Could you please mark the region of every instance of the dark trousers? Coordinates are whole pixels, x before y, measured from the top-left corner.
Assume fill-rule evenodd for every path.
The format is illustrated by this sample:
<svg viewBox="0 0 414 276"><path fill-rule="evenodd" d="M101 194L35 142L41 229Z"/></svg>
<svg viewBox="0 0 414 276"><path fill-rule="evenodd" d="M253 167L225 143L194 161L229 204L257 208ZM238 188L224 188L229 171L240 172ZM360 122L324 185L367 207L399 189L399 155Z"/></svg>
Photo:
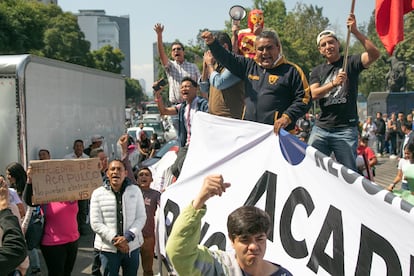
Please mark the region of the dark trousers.
<svg viewBox="0 0 414 276"><path fill-rule="evenodd" d="M92 275L99 276L101 276L102 275L100 269L101 267L100 252L99 250L94 248L93 255L92 271Z"/></svg>
<svg viewBox="0 0 414 276"><path fill-rule="evenodd" d="M377 153L378 153L382 154L384 150L385 144L385 135L379 134L376 135L377 141L376 139L377 146L376 144L377 148Z"/></svg>
<svg viewBox="0 0 414 276"><path fill-rule="evenodd" d="M70 276L72 272L76 259L78 247L78 240L70 243L60 245L48 246L41 245L41 250L48 269L48 275L59 276Z"/></svg>
<svg viewBox="0 0 414 276"><path fill-rule="evenodd" d="M120 267L122 267L123 276L136 276L138 271L139 263L139 248L129 253L122 253L119 251L116 253L101 251L100 256L102 269L104 270L102 275L109 276L118 276Z"/></svg>
<svg viewBox="0 0 414 276"><path fill-rule="evenodd" d="M87 220L89 205L89 200L87 199L85 200L78 200L78 212L77 216L78 228L80 232L84 229L81 228L83 227L87 224ZM83 234L82 232L81 234Z"/></svg>
<svg viewBox="0 0 414 276"><path fill-rule="evenodd" d="M184 160L185 160L188 149L188 146L183 146L185 147L181 147L177 153L177 157L175 161L171 166L171 170L174 176L178 178L181 172Z"/></svg>
<svg viewBox="0 0 414 276"><path fill-rule="evenodd" d="M389 153L396 155L397 155L397 145L396 143L397 139L396 135L392 135L391 137L390 135L390 143L391 147L390 151L392 151Z"/></svg>
<svg viewBox="0 0 414 276"><path fill-rule="evenodd" d="M141 247L140 250L142 266L144 272L143 276L153 276L153 268L152 270L153 265L154 255L155 242L155 238L154 236L152 237L144 237L144 242Z"/></svg>

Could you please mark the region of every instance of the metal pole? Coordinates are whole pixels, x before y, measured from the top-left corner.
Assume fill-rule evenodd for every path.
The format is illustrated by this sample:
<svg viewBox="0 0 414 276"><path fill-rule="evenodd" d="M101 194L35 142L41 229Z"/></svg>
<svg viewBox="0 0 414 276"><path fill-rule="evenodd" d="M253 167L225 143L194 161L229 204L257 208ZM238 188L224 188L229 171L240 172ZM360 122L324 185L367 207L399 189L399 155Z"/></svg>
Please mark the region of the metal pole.
<svg viewBox="0 0 414 276"><path fill-rule="evenodd" d="M342 69L344 73L345 72L346 72L347 63L347 59L349 50L350 37L351 33L351 26L348 26L347 36L345 50L344 57L344 61ZM355 4L355 0L352 0L351 8L350 13L351 14L355 13L354 12Z"/></svg>

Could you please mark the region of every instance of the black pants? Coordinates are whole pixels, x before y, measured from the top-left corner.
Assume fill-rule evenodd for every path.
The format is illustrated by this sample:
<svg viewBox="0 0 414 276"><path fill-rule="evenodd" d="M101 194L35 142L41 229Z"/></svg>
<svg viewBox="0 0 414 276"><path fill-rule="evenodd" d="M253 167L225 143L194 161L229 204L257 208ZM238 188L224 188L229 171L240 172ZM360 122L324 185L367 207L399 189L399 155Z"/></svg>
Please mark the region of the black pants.
<svg viewBox="0 0 414 276"><path fill-rule="evenodd" d="M89 199L85 199L87 200L78 200L78 212L77 216L78 228L80 231L82 226L83 228L85 224L86 225L89 208Z"/></svg>
<svg viewBox="0 0 414 276"><path fill-rule="evenodd" d="M99 276L101 276L102 275L100 269L101 267L100 252L99 250L94 248L93 255L92 271L92 275Z"/></svg>
<svg viewBox="0 0 414 276"><path fill-rule="evenodd" d="M171 170L173 175L178 178L181 172L184 160L185 160L188 149L188 146L183 146L185 147L181 147L177 153L177 157L175 161L171 166Z"/></svg>
<svg viewBox="0 0 414 276"><path fill-rule="evenodd" d="M74 242L63 244L62 245L48 246L41 245L41 250L47 266L48 271L48 275L59 276L70 276L72 272L76 259L78 247L78 241L74 241Z"/></svg>

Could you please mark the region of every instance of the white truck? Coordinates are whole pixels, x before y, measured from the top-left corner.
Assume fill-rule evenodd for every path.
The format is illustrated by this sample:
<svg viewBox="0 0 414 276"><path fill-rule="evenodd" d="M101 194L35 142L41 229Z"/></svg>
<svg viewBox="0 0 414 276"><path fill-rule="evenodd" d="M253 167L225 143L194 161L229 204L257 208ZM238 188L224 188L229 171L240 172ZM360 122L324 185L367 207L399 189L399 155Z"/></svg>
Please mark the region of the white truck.
<svg viewBox="0 0 414 276"><path fill-rule="evenodd" d="M77 65L31 55L5 55L0 57L0 173L4 175L7 164L14 162L20 162L25 168L30 160L37 159L38 150L44 148L49 150L53 159L61 159L67 154L72 152L73 143L77 138L84 141L85 149L91 142L91 136L98 134L104 137L103 147L110 158L119 156L117 141L120 135L124 132L125 114L125 82L121 75L114 74Z"/></svg>

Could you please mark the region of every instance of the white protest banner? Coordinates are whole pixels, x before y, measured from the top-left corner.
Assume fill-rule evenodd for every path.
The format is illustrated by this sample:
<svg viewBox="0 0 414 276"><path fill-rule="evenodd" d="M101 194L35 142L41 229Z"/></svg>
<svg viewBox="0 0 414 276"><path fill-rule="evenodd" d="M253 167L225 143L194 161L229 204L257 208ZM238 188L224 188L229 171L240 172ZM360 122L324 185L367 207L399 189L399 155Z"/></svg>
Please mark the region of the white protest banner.
<svg viewBox="0 0 414 276"><path fill-rule="evenodd" d="M199 191L205 176L212 173L220 173L231 186L221 197L211 198L207 203L207 212L202 222L203 231L200 243L209 247L214 245L223 250L231 250L230 242L227 238L226 222L228 214L235 209L244 205L254 205L267 211L273 220L273 231L269 237L265 259L280 264L296 275L409 275L414 269L414 242L411 236L414 231L413 206L409 204L354 172L349 170L283 131L279 137L273 133L273 126L219 117L198 112L193 121L191 144L179 179L162 194L159 220L160 252L165 255L165 242L173 224L180 211L187 206Z"/></svg>
<svg viewBox="0 0 414 276"><path fill-rule="evenodd" d="M102 179L99 166L99 158L92 158L90 159L75 159L61 160L57 159L47 160L34 160L30 161L32 175L33 195L32 201L36 204L45 203L55 201L71 201L76 200L89 199L93 190L102 185Z"/></svg>

